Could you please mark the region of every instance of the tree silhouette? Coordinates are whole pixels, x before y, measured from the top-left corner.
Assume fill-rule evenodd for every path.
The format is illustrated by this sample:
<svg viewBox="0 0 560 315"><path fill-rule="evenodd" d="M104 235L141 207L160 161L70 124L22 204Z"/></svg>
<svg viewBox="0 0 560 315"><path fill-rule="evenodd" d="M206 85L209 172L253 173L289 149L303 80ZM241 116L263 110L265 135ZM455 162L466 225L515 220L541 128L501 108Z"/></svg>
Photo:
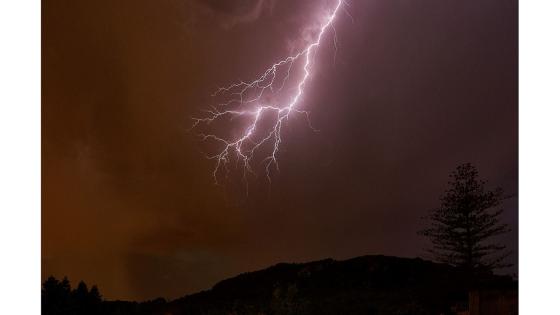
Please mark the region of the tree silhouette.
<svg viewBox="0 0 560 315"><path fill-rule="evenodd" d="M102 301L102 297L97 286L95 285L93 285L90 290L88 294L88 301L91 303L98 303Z"/></svg>
<svg viewBox="0 0 560 315"><path fill-rule="evenodd" d="M66 277L61 281L58 280L51 276L43 283L41 294L42 314L67 314L70 308L70 301L71 289L69 281Z"/></svg>
<svg viewBox="0 0 560 315"><path fill-rule="evenodd" d="M61 281L51 276L42 284L42 314L54 315L65 314L71 315L78 314L82 315L97 314L102 314L102 299L98 289L95 285L89 291L85 282L80 281L77 287L72 290L70 283L66 277Z"/></svg>
<svg viewBox="0 0 560 315"><path fill-rule="evenodd" d="M449 187L440 198L441 204L439 208L432 210L428 218L431 224L419 233L431 239L433 247L428 251L433 255L435 260L463 268L470 275L483 271L487 272L497 268L509 266L503 262L510 252L504 252L506 246L492 242L493 237L510 231L509 227L505 224L500 223L499 217L503 212L501 206L503 193L501 189L489 190L485 188L486 182L478 179L478 171L473 165L467 163L459 166L451 173Z"/></svg>
<svg viewBox="0 0 560 315"><path fill-rule="evenodd" d="M89 292L87 286L84 281L80 281L77 287L72 292L72 297L78 304L82 304L86 303Z"/></svg>

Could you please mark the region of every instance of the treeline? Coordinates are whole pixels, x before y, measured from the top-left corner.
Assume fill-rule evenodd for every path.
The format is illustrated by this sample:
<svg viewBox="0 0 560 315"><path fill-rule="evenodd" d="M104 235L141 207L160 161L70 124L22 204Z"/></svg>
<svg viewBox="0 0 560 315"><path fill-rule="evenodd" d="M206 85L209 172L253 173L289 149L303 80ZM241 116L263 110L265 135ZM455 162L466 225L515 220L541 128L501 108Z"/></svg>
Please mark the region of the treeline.
<svg viewBox="0 0 560 315"><path fill-rule="evenodd" d="M87 315L102 314L102 297L96 285L94 285L89 289L83 281L80 281L77 287L72 289L69 280L65 277L60 281L51 276L42 285L41 298L42 314L46 314L50 315L59 314L69 315L74 314L83 314Z"/></svg>
<svg viewBox="0 0 560 315"><path fill-rule="evenodd" d="M146 315L163 314L162 311L167 303L166 299L160 298L143 302L125 301L112 301L103 299L99 291L97 286L93 285L89 290L85 282L80 281L77 287L73 289L69 281L65 276L61 281L51 276L42 283L41 300L42 309L40 314L47 315Z"/></svg>

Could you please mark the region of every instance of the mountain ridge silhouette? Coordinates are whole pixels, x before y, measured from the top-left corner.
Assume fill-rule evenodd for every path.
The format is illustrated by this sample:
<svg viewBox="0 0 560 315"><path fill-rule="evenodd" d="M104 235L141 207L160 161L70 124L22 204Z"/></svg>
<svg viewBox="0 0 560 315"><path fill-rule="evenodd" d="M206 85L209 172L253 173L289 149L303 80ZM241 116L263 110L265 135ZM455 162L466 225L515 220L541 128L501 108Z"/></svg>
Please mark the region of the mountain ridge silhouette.
<svg viewBox="0 0 560 315"><path fill-rule="evenodd" d="M244 273L218 282L210 289L169 301L162 298L143 302L113 301L103 301L99 314L127 314L142 315L187 314L198 315L229 314L282 315L299 314L455 314L458 309L467 309L469 288L472 283L459 268L418 258L405 258L381 255L367 255L344 260L325 259L303 263L279 263L264 269ZM477 289L508 290L517 290L517 283L512 277L487 274L476 283Z"/></svg>

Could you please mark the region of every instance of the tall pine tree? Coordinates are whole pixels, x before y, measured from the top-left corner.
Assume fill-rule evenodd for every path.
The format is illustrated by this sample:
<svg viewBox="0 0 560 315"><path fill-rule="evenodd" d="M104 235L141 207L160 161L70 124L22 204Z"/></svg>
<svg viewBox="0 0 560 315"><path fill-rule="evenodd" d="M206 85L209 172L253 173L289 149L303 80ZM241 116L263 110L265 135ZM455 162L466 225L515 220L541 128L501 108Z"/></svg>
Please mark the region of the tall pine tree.
<svg viewBox="0 0 560 315"><path fill-rule="evenodd" d="M442 204L436 209L432 210L428 217L430 225L419 233L431 239L433 247L429 251L435 260L463 268L467 273L472 274L482 271L486 272L509 265L503 262L509 254L504 245L492 241L495 236L511 231L507 225L500 222L499 218L503 211L501 207L503 196L502 189L488 190L485 187L486 182L478 179L478 170L472 165L468 163L459 166L452 172L449 187L440 198Z"/></svg>

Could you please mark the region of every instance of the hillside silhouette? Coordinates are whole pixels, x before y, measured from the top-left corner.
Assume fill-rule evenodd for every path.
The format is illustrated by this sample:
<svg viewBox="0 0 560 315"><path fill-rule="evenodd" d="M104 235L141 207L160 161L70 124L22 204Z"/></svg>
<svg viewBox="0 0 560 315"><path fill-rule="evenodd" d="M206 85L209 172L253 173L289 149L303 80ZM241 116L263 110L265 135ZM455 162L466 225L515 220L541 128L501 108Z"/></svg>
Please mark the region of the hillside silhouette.
<svg viewBox="0 0 560 315"><path fill-rule="evenodd" d="M468 309L469 293L474 290L491 292L503 301L504 297L515 302L507 304L500 302L500 313L516 314L517 284L511 277L488 274L473 282L458 268L417 258L413 259L384 256L364 256L342 261L329 259L306 263L281 263L263 270L241 274L235 277L221 281L209 290L186 296L169 302L161 298L146 302L102 301L88 310L88 314L229 314L288 314L459 314L460 311ZM59 308L57 313L47 313L43 306L43 314L77 314L75 304L73 309L66 310ZM43 305L51 304L55 301L43 301Z"/></svg>

